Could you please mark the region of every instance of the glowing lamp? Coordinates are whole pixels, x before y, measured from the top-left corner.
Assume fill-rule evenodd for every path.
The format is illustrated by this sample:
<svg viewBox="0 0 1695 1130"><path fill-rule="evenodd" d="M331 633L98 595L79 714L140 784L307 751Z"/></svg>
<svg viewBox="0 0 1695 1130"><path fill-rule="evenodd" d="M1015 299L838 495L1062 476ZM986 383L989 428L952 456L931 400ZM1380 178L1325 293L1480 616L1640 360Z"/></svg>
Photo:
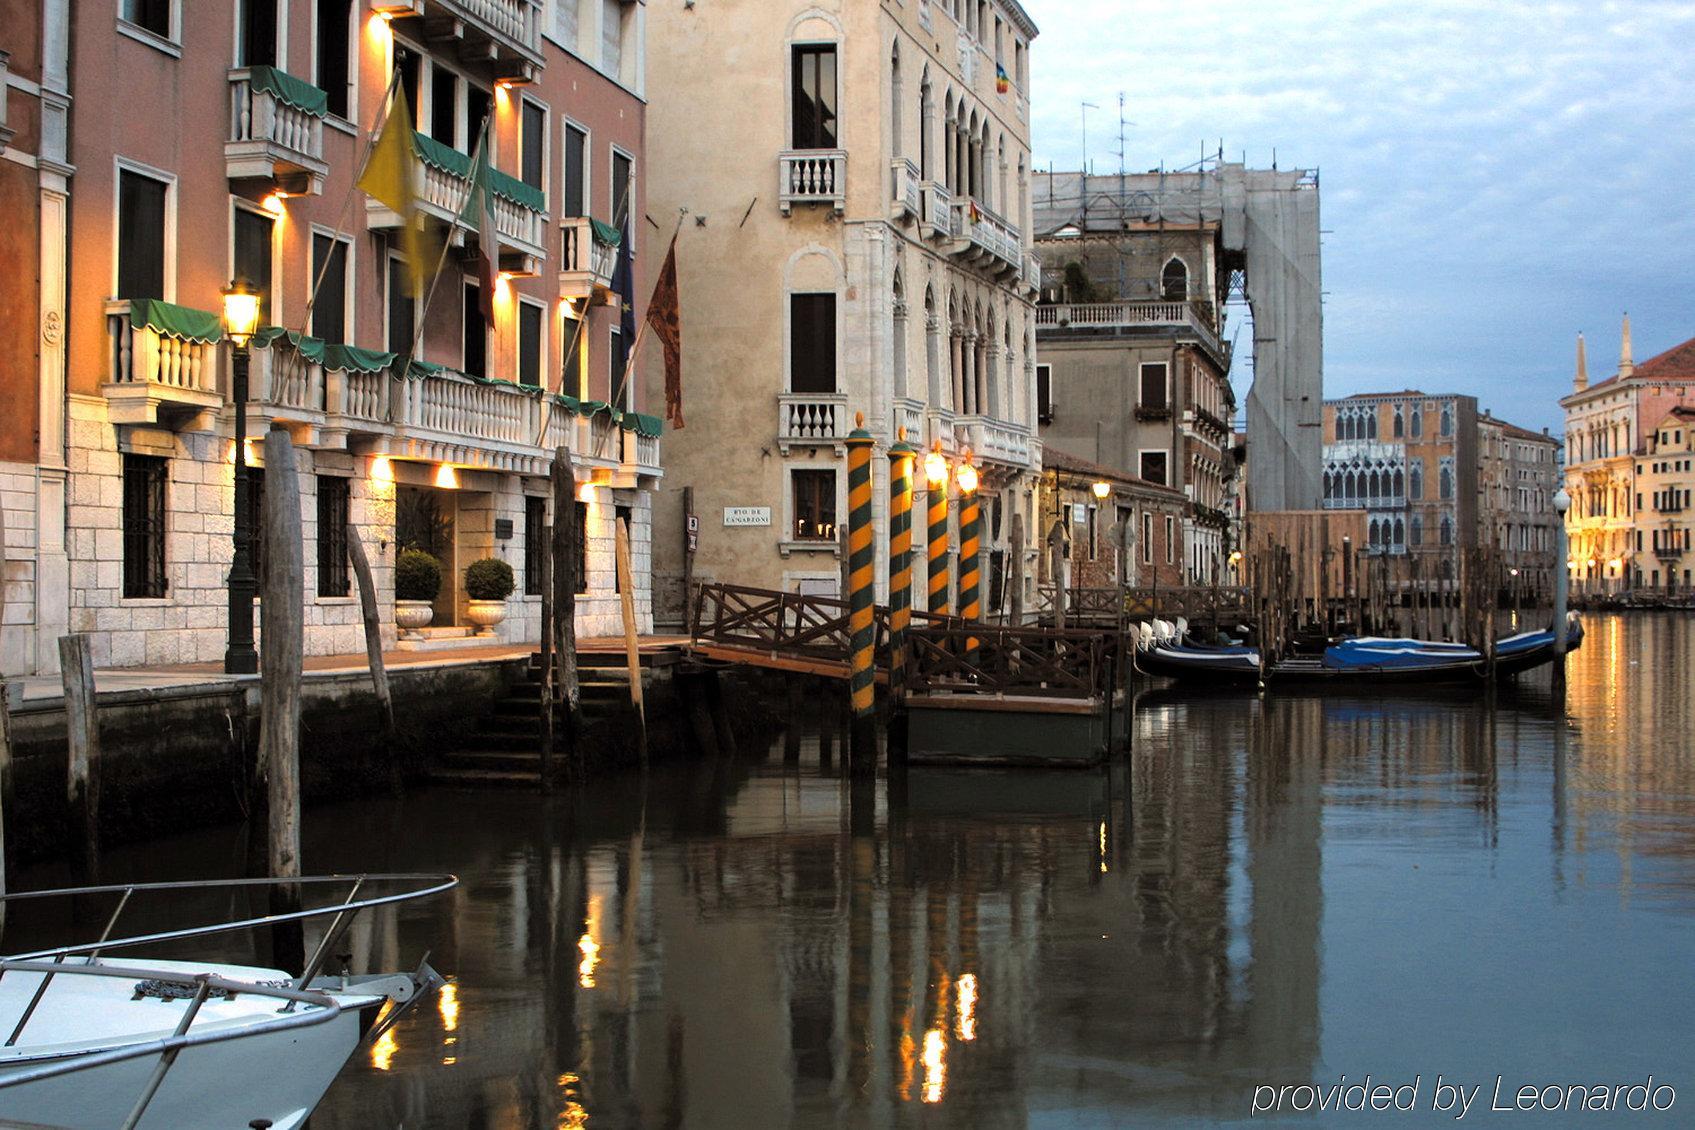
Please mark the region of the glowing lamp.
<svg viewBox="0 0 1695 1130"><path fill-rule="evenodd" d="M284 196L278 192L272 192L266 196L262 202L263 209L268 213L274 216L281 216L284 211Z"/></svg>
<svg viewBox="0 0 1695 1130"><path fill-rule="evenodd" d="M924 467L926 478L932 488L941 488L948 480L948 466L947 461L940 449L939 440L931 451L925 456Z"/></svg>
<svg viewBox="0 0 1695 1130"><path fill-rule="evenodd" d="M969 453L956 471L956 479L963 494L972 494L977 490L979 483L978 473L970 461Z"/></svg>
<svg viewBox="0 0 1695 1130"><path fill-rule="evenodd" d="M452 465L444 463L439 466L434 479L434 486L440 489L455 490L459 488L459 482L456 470Z"/></svg>
<svg viewBox="0 0 1695 1130"><path fill-rule="evenodd" d="M1092 484L1092 492L1097 499L1104 500L1108 497L1111 492L1111 485L1107 482L1103 480Z"/></svg>
<svg viewBox="0 0 1695 1130"><path fill-rule="evenodd" d="M223 321L226 334L237 348L246 348L251 337L257 327L261 296L243 279L236 279L222 292L223 302Z"/></svg>

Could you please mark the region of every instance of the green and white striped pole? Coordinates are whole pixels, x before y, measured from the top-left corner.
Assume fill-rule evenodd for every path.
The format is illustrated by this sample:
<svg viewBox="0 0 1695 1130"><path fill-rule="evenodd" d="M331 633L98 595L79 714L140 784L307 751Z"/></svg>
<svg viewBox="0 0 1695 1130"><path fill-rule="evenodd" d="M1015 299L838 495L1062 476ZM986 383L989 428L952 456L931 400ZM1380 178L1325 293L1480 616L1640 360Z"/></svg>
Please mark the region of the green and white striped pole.
<svg viewBox="0 0 1695 1130"><path fill-rule="evenodd" d="M850 683L851 712L850 751L851 771L856 774L875 773L876 747L874 704L874 569L871 462L874 439L864 428L862 413L856 415L856 427L847 438L849 528L848 533L849 573Z"/></svg>

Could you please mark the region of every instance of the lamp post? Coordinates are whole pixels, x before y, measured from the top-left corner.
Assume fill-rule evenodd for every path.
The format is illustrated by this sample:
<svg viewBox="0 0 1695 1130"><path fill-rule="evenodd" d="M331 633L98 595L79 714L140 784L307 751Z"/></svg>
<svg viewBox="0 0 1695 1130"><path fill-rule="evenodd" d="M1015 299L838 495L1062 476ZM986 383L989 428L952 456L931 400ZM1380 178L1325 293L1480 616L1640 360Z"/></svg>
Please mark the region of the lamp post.
<svg viewBox="0 0 1695 1130"><path fill-rule="evenodd" d="M1554 674L1555 681L1564 681L1564 658L1567 640L1566 629L1569 580L1572 569L1567 563L1569 555L1565 519L1571 500L1567 492L1562 488L1554 494L1553 503L1558 516L1555 531L1554 620L1553 626L1555 659Z"/></svg>
<svg viewBox="0 0 1695 1130"><path fill-rule="evenodd" d="M258 671L258 658L254 645L253 612L256 584L251 562L251 539L253 534L249 522L249 479L245 452L249 365L249 341L257 326L260 297L245 280L237 279L223 293L223 318L225 333L232 346L232 399L234 410L234 496L233 555L228 578L228 626L224 671L229 674L252 674Z"/></svg>

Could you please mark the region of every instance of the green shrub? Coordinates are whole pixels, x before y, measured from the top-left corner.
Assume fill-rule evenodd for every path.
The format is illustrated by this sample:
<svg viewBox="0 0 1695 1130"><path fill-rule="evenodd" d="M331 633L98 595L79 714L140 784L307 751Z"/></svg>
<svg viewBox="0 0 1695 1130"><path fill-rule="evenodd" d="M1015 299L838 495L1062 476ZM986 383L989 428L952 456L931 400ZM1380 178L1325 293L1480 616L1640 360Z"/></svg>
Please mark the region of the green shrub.
<svg viewBox="0 0 1695 1130"><path fill-rule="evenodd" d="M504 600L515 590L515 580L513 570L507 562L498 558L486 558L474 562L465 569L464 576L465 590L469 598L477 600Z"/></svg>
<svg viewBox="0 0 1695 1130"><path fill-rule="evenodd" d="M429 554L417 549L408 549L401 552L396 560L395 585L395 599L433 601L439 593L441 581L441 568L439 562Z"/></svg>

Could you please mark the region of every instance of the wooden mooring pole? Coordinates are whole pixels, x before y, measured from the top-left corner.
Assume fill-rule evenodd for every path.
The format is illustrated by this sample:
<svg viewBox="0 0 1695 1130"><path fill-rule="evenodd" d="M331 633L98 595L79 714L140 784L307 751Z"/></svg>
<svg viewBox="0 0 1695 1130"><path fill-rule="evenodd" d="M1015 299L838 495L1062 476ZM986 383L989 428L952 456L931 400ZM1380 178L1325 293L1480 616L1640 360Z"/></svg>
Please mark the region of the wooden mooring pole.
<svg viewBox="0 0 1695 1130"><path fill-rule="evenodd" d="M368 557L357 526L349 520L345 533L349 557L358 588L368 662L384 734L391 737L396 732L392 700L383 657L381 629L375 585ZM390 763L398 782L398 766L390 752Z"/></svg>
<svg viewBox="0 0 1695 1130"><path fill-rule="evenodd" d="M1022 513L1015 507L1010 515L1008 539L1010 558L1010 563L1008 583L1010 587L1010 623L1013 628L1023 627L1024 611L1024 579L1025 567L1024 522Z"/></svg>
<svg viewBox="0 0 1695 1130"><path fill-rule="evenodd" d="M620 517L615 523L615 553L622 622L632 706L635 715L637 747L640 766L645 773L648 767L648 748L637 627L634 604L634 585L628 529L626 521Z"/></svg>
<svg viewBox="0 0 1695 1130"><path fill-rule="evenodd" d="M10 692L6 678L0 674L0 899L7 893L8 889L4 831L5 827L4 816L5 809L10 807L12 799L12 746ZM6 917L6 903L0 900L0 938L3 937Z"/></svg>
<svg viewBox="0 0 1695 1130"><path fill-rule="evenodd" d="M550 472L554 521L550 549L552 557L552 641L556 659L557 672L552 701L559 716L554 736L556 740L562 737L571 772L580 780L583 768L577 733L580 700L575 639L575 599L580 579L578 573L580 539L585 536L577 521L576 483L569 450L561 445L556 450Z"/></svg>
<svg viewBox="0 0 1695 1130"><path fill-rule="evenodd" d="M261 518L265 568L261 580L261 730L259 754L267 787L268 868L271 878L296 878L301 875L299 742L304 631L304 571L300 492L294 450L288 431L275 425L264 439L266 479ZM303 932L297 922L276 929L274 958L283 969L301 969L304 962ZM272 911L284 913L300 908L300 888L292 883L272 887Z"/></svg>
<svg viewBox="0 0 1695 1130"><path fill-rule="evenodd" d="M543 543L548 548L541 554L539 655L540 787L544 794L552 791L554 780L553 748L554 744L556 670L553 634L553 523L547 523L543 529Z"/></svg>
<svg viewBox="0 0 1695 1130"><path fill-rule="evenodd" d="M71 856L77 863L79 881L93 883L98 872L99 852L99 821L100 747L91 640L85 633L61 636L58 641L66 717L68 752L67 793L70 836L79 849Z"/></svg>

